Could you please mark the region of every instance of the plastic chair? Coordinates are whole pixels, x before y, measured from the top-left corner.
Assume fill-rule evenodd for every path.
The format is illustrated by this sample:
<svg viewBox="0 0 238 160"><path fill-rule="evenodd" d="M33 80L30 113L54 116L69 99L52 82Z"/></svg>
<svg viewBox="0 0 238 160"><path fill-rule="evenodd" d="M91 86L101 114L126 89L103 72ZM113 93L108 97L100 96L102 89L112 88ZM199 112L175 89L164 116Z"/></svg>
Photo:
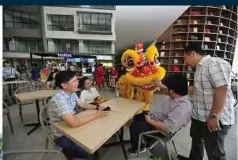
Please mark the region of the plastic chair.
<svg viewBox="0 0 238 160"><path fill-rule="evenodd" d="M3 101L3 115L6 115L10 126L11 131L12 135L14 133L13 128L12 122L11 119L9 106L6 104L7 103Z"/></svg>
<svg viewBox="0 0 238 160"><path fill-rule="evenodd" d="M181 128L179 130L172 134L165 135L160 132L161 131L156 130L144 132L139 135L138 145L137 156L138 158L139 156L139 151L141 144L143 136L144 137L149 137L155 139L160 142L163 142L165 147L166 152L168 160L172 160L173 158L172 154L169 149L169 147L168 147L171 142L173 146L176 154L176 158L177 156L177 151L173 138L174 136Z"/></svg>
<svg viewBox="0 0 238 160"><path fill-rule="evenodd" d="M45 145L45 149L48 149L49 143L50 141L52 145L53 144L54 147L60 151L62 151L62 148L58 147L57 146L55 141L55 137L54 134L51 129L51 124L47 121L49 120L48 115L48 110L47 112L48 106L51 104L49 103L47 104L41 108L40 113L40 117L39 115L41 125L46 136ZM75 160L83 160L85 159L75 158Z"/></svg>
<svg viewBox="0 0 238 160"><path fill-rule="evenodd" d="M47 104L41 108L39 117L40 119L40 123L46 136L45 145L45 149L48 149L49 141L56 147L55 141L54 137L55 138L53 133L50 127L51 127L51 124L49 123L48 122L49 119L48 116L47 108L49 104Z"/></svg>

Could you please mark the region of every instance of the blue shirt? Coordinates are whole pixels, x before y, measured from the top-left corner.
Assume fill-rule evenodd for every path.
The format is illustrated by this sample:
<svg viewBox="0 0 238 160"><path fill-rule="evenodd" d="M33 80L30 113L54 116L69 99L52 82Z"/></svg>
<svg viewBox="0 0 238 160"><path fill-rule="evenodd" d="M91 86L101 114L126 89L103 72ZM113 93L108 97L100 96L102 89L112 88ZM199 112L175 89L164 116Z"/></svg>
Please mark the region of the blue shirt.
<svg viewBox="0 0 238 160"><path fill-rule="evenodd" d="M12 75L16 76L14 77L15 79L17 75L19 77L20 77L20 73L15 69L11 67L3 67L3 77L4 79L11 78L10 76Z"/></svg>

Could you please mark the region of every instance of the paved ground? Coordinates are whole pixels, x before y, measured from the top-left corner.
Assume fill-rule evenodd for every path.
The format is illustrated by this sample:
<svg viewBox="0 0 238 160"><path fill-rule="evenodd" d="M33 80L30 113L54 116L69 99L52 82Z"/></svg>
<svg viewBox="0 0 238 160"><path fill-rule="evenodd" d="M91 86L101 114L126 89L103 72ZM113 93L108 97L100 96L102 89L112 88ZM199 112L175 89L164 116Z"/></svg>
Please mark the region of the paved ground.
<svg viewBox="0 0 238 160"><path fill-rule="evenodd" d="M45 137L43 132L41 128L32 133L31 135L27 136L27 132L28 132L30 128L24 126L20 119L18 115L18 107L19 106L15 105L11 107L11 114L13 123L14 131L14 135L11 134L9 126L6 117L3 118L3 126L4 148L5 151L10 150L19 150L19 149L23 150L44 149ZM227 154L227 160L237 160L237 120L236 124L232 126L227 137L225 141L225 147ZM188 127L182 129L175 137L175 142L178 152L181 154L188 156L190 149L191 139L189 135L189 131L190 125L186 126ZM120 146L115 146L108 148L102 148L99 152L100 160L123 160L124 158ZM51 160L55 159L60 160L59 158L51 155L47 155L39 154L41 155L32 154L34 155L21 156L17 155L11 156L7 159L12 160L43 160L47 159ZM24 122L27 123L34 123L36 120L36 111L34 105L28 105L23 108ZM155 95L153 100L152 107L159 107L160 102L163 98L163 96ZM109 98L113 97L115 93L107 92L101 92L102 96ZM154 154L159 154L160 151L161 153L161 149L158 144L151 152ZM141 155L140 157L147 157L151 154L148 150L146 153ZM125 130L125 139L129 139L129 134L128 130ZM132 159L136 159L134 156L128 156ZM126 149L130 147L129 145L126 145ZM205 155L204 160L207 160L207 157ZM237 110L236 113L237 116Z"/></svg>

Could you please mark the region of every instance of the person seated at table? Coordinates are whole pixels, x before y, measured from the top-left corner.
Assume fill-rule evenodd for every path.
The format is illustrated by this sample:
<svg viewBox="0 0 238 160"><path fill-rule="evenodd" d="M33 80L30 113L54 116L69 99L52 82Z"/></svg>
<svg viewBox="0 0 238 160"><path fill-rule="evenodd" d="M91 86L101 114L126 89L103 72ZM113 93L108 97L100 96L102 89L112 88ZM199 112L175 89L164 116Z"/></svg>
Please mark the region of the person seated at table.
<svg viewBox="0 0 238 160"><path fill-rule="evenodd" d="M81 126L87 123L96 119L101 118L106 116L106 112L100 111L105 108L105 107L88 104L81 101L78 97L75 92L78 88L78 80L74 72L70 71L61 71L56 75L55 80L56 87L59 87L59 89L53 97L49 101L48 111L48 115L50 120L50 125L53 122L61 121L63 120L69 127L73 128ZM89 154L79 146L56 130L53 125L51 125L52 131L55 136L55 141L57 145L63 149L63 152L69 160L76 157L79 158L89 159ZM91 115L83 117L78 117L74 115L79 111L79 107L86 109L94 110L98 109L98 111Z"/></svg>
<svg viewBox="0 0 238 160"><path fill-rule="evenodd" d="M83 77L81 80L81 87L80 87L82 90L80 96L80 100L83 102L87 103L91 103L95 101L96 99L100 99L100 95L96 88L92 86L92 84L91 80L87 77Z"/></svg>
<svg viewBox="0 0 238 160"><path fill-rule="evenodd" d="M11 79L15 79L20 78L20 74L16 69L12 67L10 62L8 61L4 61L3 64L3 79L6 80Z"/></svg>
<svg viewBox="0 0 238 160"><path fill-rule="evenodd" d="M59 71L57 69L53 69L55 70L52 70L47 80L46 85L47 89L55 89L55 78L56 76Z"/></svg>
<svg viewBox="0 0 238 160"><path fill-rule="evenodd" d="M178 75L172 75L165 79L165 86L167 87L169 96L162 100L160 106L155 108L155 109L150 111L147 116L146 113L141 120L134 120L130 127L131 148L128 149L128 152L132 155L136 155L138 146L138 140L140 133L153 130L159 130L164 136L169 135L178 131L181 127L186 126L189 122L191 118L191 104L188 95L188 89L187 80L184 76ZM146 152L146 148L151 149L154 145L155 140L148 139L147 145L141 144L140 153ZM157 83L158 85L161 83Z"/></svg>

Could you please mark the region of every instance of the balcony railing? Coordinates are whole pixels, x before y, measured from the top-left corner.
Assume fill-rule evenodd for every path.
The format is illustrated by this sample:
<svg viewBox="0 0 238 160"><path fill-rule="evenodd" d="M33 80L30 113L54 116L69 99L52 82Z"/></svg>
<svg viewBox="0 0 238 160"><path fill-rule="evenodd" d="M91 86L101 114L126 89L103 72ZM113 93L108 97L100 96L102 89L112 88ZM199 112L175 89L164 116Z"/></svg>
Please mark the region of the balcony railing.
<svg viewBox="0 0 238 160"><path fill-rule="evenodd" d="M112 25L100 25L84 24L79 24L78 26L79 30L78 28L78 33L93 34L101 34L112 35L111 26Z"/></svg>

